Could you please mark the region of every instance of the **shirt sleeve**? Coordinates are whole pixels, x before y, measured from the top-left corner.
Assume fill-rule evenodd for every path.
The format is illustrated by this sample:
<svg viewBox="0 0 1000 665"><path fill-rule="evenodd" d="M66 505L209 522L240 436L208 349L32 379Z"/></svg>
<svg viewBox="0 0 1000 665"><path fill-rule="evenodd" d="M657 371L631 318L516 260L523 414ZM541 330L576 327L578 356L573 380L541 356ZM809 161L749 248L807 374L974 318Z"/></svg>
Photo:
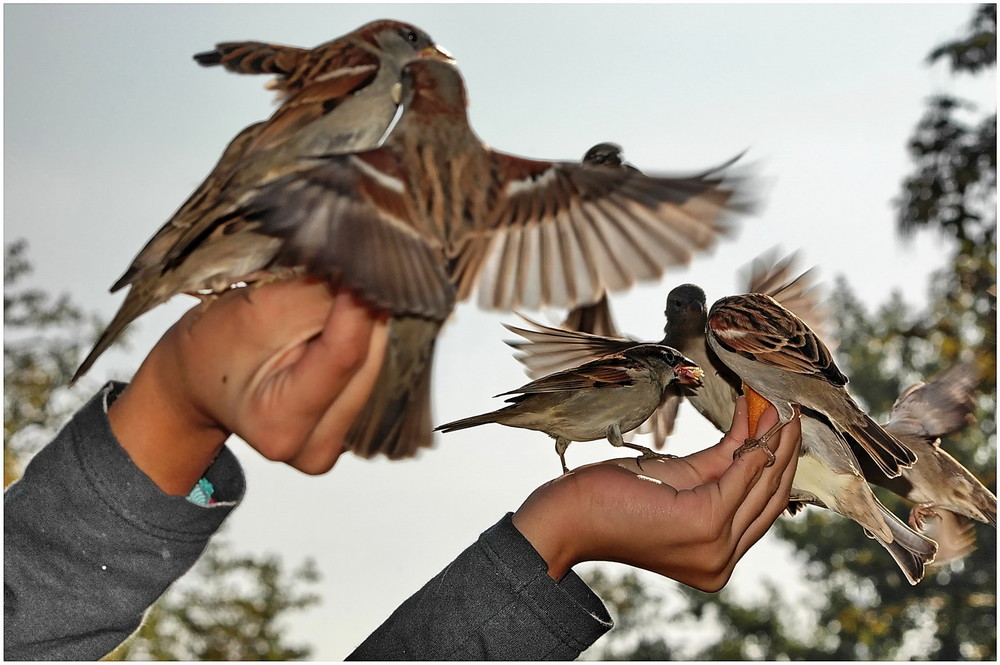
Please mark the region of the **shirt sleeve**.
<svg viewBox="0 0 1000 665"><path fill-rule="evenodd" d="M201 507L181 497L164 494L131 460L112 433L106 411L124 388L124 383L109 383L72 418L59 434L31 460L22 478L4 493L4 655L6 660L53 659L94 660L107 654L137 629L148 607L197 560L210 539L244 495L244 477L235 456L225 447L204 476L217 488L214 505Z"/></svg>
<svg viewBox="0 0 1000 665"><path fill-rule="evenodd" d="M572 660L612 627L612 621L602 602L572 570L558 582L549 577L545 561L516 528L509 513L498 523L483 533L478 540L435 577L406 601L368 638L349 656L347 660Z"/></svg>

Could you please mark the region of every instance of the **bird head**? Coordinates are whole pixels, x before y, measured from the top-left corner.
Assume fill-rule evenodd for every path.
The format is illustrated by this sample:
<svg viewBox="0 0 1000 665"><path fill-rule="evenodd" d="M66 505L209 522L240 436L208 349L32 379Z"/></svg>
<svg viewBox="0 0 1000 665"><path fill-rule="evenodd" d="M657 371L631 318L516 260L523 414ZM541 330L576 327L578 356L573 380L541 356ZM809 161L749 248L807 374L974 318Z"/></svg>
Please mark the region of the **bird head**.
<svg viewBox="0 0 1000 665"><path fill-rule="evenodd" d="M678 329L687 328L700 332L704 330L706 318L706 297L704 291L699 287L693 284L684 284L673 289L668 293L664 313L669 325Z"/></svg>
<svg viewBox="0 0 1000 665"><path fill-rule="evenodd" d="M664 388L675 381L682 384L696 387L701 385L704 375L703 370L695 363L673 348L662 344L641 344L625 351L624 355L630 356L635 360L651 366L658 375L662 377Z"/></svg>
<svg viewBox="0 0 1000 665"><path fill-rule="evenodd" d="M355 30L355 36L358 41L376 49L400 65L415 57L428 57L452 63L454 59L448 51L435 43L427 33L413 25L399 21L383 19L371 22Z"/></svg>
<svg viewBox="0 0 1000 665"><path fill-rule="evenodd" d="M604 142L595 145L587 151L582 160L584 164L609 166L616 167L621 166L624 162L623 149L620 145L609 142Z"/></svg>

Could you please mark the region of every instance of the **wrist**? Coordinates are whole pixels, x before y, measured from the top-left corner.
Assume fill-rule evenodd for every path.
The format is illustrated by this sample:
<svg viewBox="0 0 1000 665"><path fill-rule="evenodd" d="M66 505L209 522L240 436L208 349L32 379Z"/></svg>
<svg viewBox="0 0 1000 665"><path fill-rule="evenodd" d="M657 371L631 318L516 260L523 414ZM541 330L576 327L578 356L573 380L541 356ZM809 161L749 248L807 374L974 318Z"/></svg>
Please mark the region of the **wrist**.
<svg viewBox="0 0 1000 665"><path fill-rule="evenodd" d="M110 426L120 444L140 470L167 494L186 496L218 455L229 433L195 406L175 363L164 364L158 352L159 344L145 360L129 384L108 410Z"/></svg>
<svg viewBox="0 0 1000 665"><path fill-rule="evenodd" d="M513 515L512 520L514 525L546 563L549 576L557 581L562 579L574 565L582 560L576 555L576 545L580 531L584 526L584 520L580 520L571 508L572 502L564 499L570 486L575 484L573 476L563 476L537 489Z"/></svg>

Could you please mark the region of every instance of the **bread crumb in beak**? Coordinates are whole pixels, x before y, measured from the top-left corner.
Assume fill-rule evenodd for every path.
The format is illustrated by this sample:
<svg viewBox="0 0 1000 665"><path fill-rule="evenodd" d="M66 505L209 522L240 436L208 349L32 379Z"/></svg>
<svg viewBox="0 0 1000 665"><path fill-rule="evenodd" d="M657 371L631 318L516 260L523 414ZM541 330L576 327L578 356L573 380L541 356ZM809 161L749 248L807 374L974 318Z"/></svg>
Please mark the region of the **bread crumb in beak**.
<svg viewBox="0 0 1000 665"><path fill-rule="evenodd" d="M704 372L700 367L694 366L682 366L675 369L675 373L681 383L691 385L701 385L704 376Z"/></svg>

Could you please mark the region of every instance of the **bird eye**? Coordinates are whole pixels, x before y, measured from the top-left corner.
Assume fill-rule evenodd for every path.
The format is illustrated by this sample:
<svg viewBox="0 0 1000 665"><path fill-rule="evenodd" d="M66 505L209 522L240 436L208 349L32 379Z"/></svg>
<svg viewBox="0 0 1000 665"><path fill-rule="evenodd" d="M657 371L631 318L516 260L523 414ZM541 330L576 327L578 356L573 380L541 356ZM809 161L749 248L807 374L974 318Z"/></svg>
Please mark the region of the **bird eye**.
<svg viewBox="0 0 1000 665"><path fill-rule="evenodd" d="M404 29L402 32L404 39L411 43L416 43L418 40L418 36L416 32L410 29Z"/></svg>

